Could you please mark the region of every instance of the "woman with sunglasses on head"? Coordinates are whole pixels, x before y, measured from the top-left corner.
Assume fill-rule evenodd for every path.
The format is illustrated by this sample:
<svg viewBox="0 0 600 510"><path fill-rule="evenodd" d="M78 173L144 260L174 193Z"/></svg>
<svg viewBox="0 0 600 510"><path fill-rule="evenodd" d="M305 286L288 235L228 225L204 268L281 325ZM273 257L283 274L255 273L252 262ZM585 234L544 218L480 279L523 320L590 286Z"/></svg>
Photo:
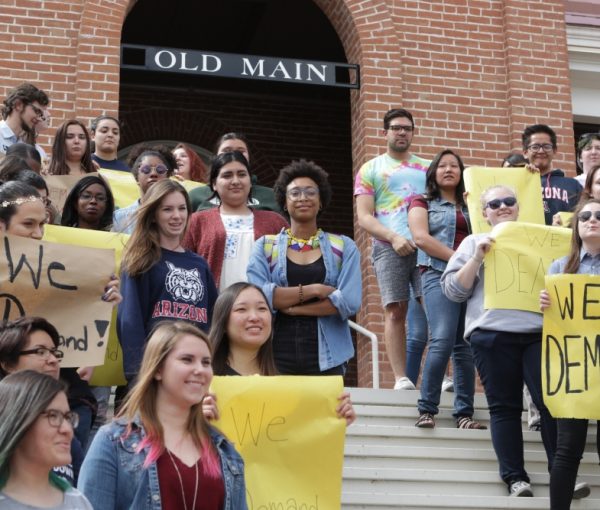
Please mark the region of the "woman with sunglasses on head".
<svg viewBox="0 0 600 510"><path fill-rule="evenodd" d="M252 209L248 205L252 187L250 165L240 152L234 151L217 155L211 163L210 184L213 194L220 202L219 207L194 213L191 218L190 225L183 243L185 247L196 252L207 260L218 286L221 291L233 283L246 280L246 269L255 240L267 234L276 234L289 225L278 213Z"/></svg>
<svg viewBox="0 0 600 510"><path fill-rule="evenodd" d="M55 135L52 150L52 156L48 170L48 174L53 175L65 175L82 176L88 173L95 172L97 169L92 160L91 155L90 137L86 128L79 120L73 119L65 122L59 127Z"/></svg>
<svg viewBox="0 0 600 510"><path fill-rule="evenodd" d="M208 424L203 415L202 404L213 377L211 348L205 334L189 323L179 322L162 322L152 331L145 349L138 379L115 420L99 430L86 456L78 486L91 502L95 510L133 509L178 510L247 510L243 461L231 443L216 429Z"/></svg>
<svg viewBox="0 0 600 510"><path fill-rule="evenodd" d="M550 478L550 492L551 510L569 510L572 500L588 496L590 492L588 484L576 482L577 473L587 439L588 419L569 419L559 418L557 422L558 434L556 452ZM600 199L592 198L580 203L576 210L572 224L572 236L570 254L553 262L548 270L548 274L583 274L596 275L600 274L600 208ZM546 289L540 292L540 306L543 311L550 306L552 298ZM600 456L600 427L597 427L597 446Z"/></svg>
<svg viewBox="0 0 600 510"><path fill-rule="evenodd" d="M77 414L69 410L65 386L54 377L30 370L24 370L6 377L0 383L0 508L11 510L21 510L49 508L60 510L92 510L90 503L82 494L54 472L55 466L69 465L71 461L70 446L78 419Z"/></svg>
<svg viewBox="0 0 600 510"><path fill-rule="evenodd" d="M94 151L91 156L93 161L102 169L125 171L130 171L129 166L124 162L117 159L117 153L121 135L121 123L114 117L106 115L100 115L91 122L90 129L92 141L94 142Z"/></svg>
<svg viewBox="0 0 600 510"><path fill-rule="evenodd" d="M157 322L170 319L185 320L208 332L213 306L218 294L207 262L200 256L185 249L182 245L190 214L190 204L188 195L182 185L168 178L153 185L146 194L143 203L138 211L135 229L125 249L122 260L122 290L124 298L118 310L117 321L117 331L123 350L123 359L125 375L129 383L134 379L139 369L147 337Z"/></svg>
<svg viewBox="0 0 600 510"><path fill-rule="evenodd" d="M423 303L431 332L428 349L422 374L421 397L418 402L419 417L415 425L422 428L433 428L439 404L442 384L448 362L452 356L454 371L455 411L454 415L458 428L469 429L485 429L486 427L472 419L475 382L475 371L470 347L463 338L466 303L454 303L444 296L439 282L448 262L470 230L468 211L463 199L465 189L463 177L464 165L457 153L447 149L437 154L429 166L426 176L426 194L413 199L409 207L408 220L413 239L419 249L417 263L420 268L423 293Z"/></svg>
<svg viewBox="0 0 600 510"><path fill-rule="evenodd" d="M499 463L500 476L506 484L511 496L533 496L530 481L524 467L523 440L521 419L523 400L523 383L525 382L541 415L541 433L550 469L556 446L556 423L545 406L542 397L541 363L542 315L528 311L484 308L484 273L483 262L494 241L491 234L474 234L465 238L449 261L441 279L442 290L450 300L467 303L464 336L470 342L474 360L484 388L490 413L490 426L493 446ZM515 191L506 186L498 185L487 189L481 195L482 213L492 227L504 222L517 220L519 209Z"/></svg>
<svg viewBox="0 0 600 510"><path fill-rule="evenodd" d="M134 231L137 211L144 200L147 192L154 184L172 176L177 165L175 159L169 150L163 146L147 147L149 146L141 145L134 148L130 155L131 172L135 179L140 190L140 198L129 206L115 210L113 217L113 231L123 233L130 234Z"/></svg>
<svg viewBox="0 0 600 510"><path fill-rule="evenodd" d="M359 253L353 241L347 237L323 232L317 225L318 216L328 205L331 198L331 189L326 172L313 162L299 159L282 169L274 187L277 202L290 218L291 227L276 235L264 236L255 243L248 267L248 281L260 287L268 298L269 306L275 313L273 349L278 372L287 375L344 375L348 360L355 355L347 320L359 310L362 299L362 288Z"/></svg>
<svg viewBox="0 0 600 510"><path fill-rule="evenodd" d="M189 180L197 182L206 183L208 178L206 166L200 157L195 151L185 144L179 143L172 152L177 162L177 167L175 170L175 175L184 180Z"/></svg>

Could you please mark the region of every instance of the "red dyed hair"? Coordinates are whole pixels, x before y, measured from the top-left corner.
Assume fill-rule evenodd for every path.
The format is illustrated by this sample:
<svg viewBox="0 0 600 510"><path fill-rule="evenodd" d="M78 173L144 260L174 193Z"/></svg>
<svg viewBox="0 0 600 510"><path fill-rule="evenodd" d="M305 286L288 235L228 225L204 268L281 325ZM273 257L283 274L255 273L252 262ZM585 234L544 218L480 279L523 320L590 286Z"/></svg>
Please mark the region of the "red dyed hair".
<svg viewBox="0 0 600 510"><path fill-rule="evenodd" d="M205 164L195 151L193 150L185 144L179 143L175 148L175 150L180 148L184 150L188 156L190 163L190 180L198 182L207 183L208 173L207 168Z"/></svg>

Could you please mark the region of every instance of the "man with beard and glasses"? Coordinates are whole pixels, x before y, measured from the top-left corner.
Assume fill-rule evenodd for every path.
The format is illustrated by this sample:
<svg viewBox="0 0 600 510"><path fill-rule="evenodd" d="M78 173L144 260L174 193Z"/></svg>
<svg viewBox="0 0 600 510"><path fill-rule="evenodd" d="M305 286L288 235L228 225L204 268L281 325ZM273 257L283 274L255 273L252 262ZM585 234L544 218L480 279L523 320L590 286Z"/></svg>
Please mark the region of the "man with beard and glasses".
<svg viewBox="0 0 600 510"><path fill-rule="evenodd" d="M46 119L49 100L47 94L30 83L24 83L9 92L2 105L2 121L0 121L0 154L5 154L8 147L19 142L23 142L34 145L37 134L36 127L38 123L43 123ZM43 160L46 155L41 147L35 145Z"/></svg>
<svg viewBox="0 0 600 510"><path fill-rule="evenodd" d="M373 238L373 262L380 289L384 311L384 332L387 355L395 377L395 389L414 389L421 361L422 350L427 339L427 327L423 310L417 300L421 295L420 277L417 266L417 249L408 227L408 205L412 197L424 193L426 172L430 162L409 152L414 133L414 121L411 113L404 109L392 109L385 114L383 122L383 133L387 142L387 152L365 163L356 175L354 194L356 198L358 222ZM424 338L412 339L411 330L419 330ZM405 324L408 312L408 334Z"/></svg>

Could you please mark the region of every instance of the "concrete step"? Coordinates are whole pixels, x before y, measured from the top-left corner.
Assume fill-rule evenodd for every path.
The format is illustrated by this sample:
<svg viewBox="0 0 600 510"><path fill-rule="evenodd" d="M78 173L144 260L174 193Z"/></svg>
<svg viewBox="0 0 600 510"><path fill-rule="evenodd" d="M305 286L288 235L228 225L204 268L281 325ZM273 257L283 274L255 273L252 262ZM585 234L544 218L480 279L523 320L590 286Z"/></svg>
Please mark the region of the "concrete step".
<svg viewBox="0 0 600 510"><path fill-rule="evenodd" d="M527 431L526 412L523 413L523 434L526 465L536 498L510 498L498 474L498 465L491 442L490 430L458 430L452 417L454 393L442 393L435 429L419 429L413 426L417 416L416 406L420 393L416 391L379 390L350 388L358 419L347 431L343 479L342 506L343 510L414 509L548 509L549 478L546 457L539 432ZM600 509L600 488L595 423L589 426L587 447L579 469L579 480L588 482L593 490L590 498L573 502L572 509ZM483 395L476 395L474 418L489 426L487 403Z"/></svg>
<svg viewBox="0 0 600 510"><path fill-rule="evenodd" d="M522 498L513 498L506 496L460 496L432 495L417 493L401 493L375 494L368 492L355 492L342 495L342 509L347 510L372 510L391 509L414 510L460 510L464 509L483 510L510 509L514 510L521 509L528 509L549 510L549 499L544 497ZM587 498L582 500L573 502L571 506L571 510L600 510L600 499Z"/></svg>

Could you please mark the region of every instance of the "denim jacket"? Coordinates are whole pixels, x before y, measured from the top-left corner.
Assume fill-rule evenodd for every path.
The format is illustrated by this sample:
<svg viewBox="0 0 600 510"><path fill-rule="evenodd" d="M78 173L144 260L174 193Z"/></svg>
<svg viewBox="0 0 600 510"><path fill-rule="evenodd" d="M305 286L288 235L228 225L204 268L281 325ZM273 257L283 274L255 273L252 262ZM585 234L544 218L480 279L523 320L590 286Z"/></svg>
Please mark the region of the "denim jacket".
<svg viewBox="0 0 600 510"><path fill-rule="evenodd" d="M131 433L126 437L127 421L117 420L100 428L93 441L84 461L78 483L78 488L89 500L95 510L161 510L161 500L157 467L155 461L145 469L143 465L150 447L137 451L138 446L145 436L144 429L138 420L133 421ZM219 454L225 490L225 501L224 510L247 510L243 460L231 444L215 429L211 427L211 439Z"/></svg>
<svg viewBox="0 0 600 510"><path fill-rule="evenodd" d="M436 239L451 249L453 249L456 231L456 205L441 198L438 198L428 201L428 216L429 234ZM442 272L446 269L447 261L432 257L419 248L417 262L418 266L430 267L435 270ZM463 205L462 211L470 231L468 208Z"/></svg>
<svg viewBox="0 0 600 510"><path fill-rule="evenodd" d="M328 297L339 314L318 317L318 336L319 366L322 371L338 366L350 359L355 353L347 320L359 310L362 299L362 277L360 269L360 256L355 244L351 239L345 236L339 236L343 242L342 264L339 268L328 234L321 231L319 240L326 272L324 284L337 288ZM267 297L271 310L276 313L273 307L273 296L275 288L288 286L287 277L287 251L288 235L283 230L276 238L276 248L281 256L277 256L276 264L270 265L264 250L265 236L258 239L255 244L250 258L247 271L248 281L261 287Z"/></svg>

